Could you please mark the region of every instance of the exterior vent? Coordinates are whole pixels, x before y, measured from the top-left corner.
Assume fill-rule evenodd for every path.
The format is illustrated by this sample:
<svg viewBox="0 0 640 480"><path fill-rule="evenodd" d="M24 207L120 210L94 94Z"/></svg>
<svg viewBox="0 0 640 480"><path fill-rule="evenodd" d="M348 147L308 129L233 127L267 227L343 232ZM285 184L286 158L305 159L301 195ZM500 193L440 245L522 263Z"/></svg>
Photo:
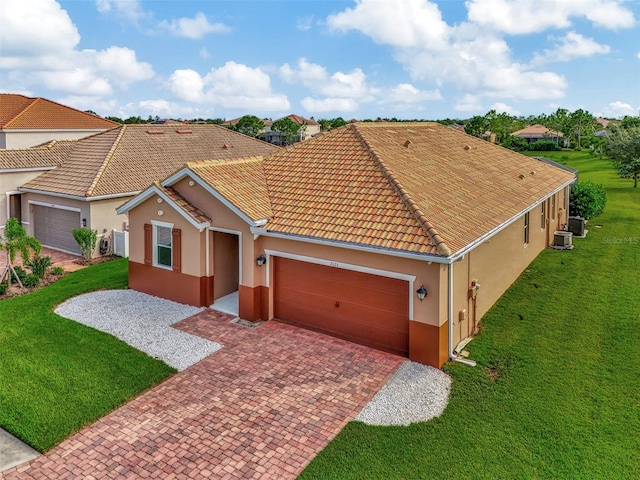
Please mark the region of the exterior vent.
<svg viewBox="0 0 640 480"><path fill-rule="evenodd" d="M164 131L162 130L147 130L147 133L151 135L155 135L164 134Z"/></svg>
<svg viewBox="0 0 640 480"><path fill-rule="evenodd" d="M411 140L406 140L404 144L404 147L408 148L412 143Z"/></svg>
<svg viewBox="0 0 640 480"><path fill-rule="evenodd" d="M227 149L231 148L231 145L227 144L224 144L222 148L226 150Z"/></svg>
<svg viewBox="0 0 640 480"><path fill-rule="evenodd" d="M523 180L525 177L525 175L523 174L521 174L517 177L521 180Z"/></svg>
<svg viewBox="0 0 640 480"><path fill-rule="evenodd" d="M470 145L466 145L462 148L465 148L463 149L467 151L471 150L471 146Z"/></svg>
<svg viewBox="0 0 640 480"><path fill-rule="evenodd" d="M191 134L193 131L190 129L180 129L175 131L179 134Z"/></svg>

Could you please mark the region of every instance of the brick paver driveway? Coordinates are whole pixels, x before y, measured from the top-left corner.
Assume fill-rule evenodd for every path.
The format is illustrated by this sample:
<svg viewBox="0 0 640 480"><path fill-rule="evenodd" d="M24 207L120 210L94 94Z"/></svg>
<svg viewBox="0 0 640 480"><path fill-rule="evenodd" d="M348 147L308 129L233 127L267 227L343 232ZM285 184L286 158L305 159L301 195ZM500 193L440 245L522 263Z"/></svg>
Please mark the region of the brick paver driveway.
<svg viewBox="0 0 640 480"><path fill-rule="evenodd" d="M206 310L177 324L177 328L221 343L224 347L197 364L178 374L72 437L46 454L26 464L0 474L0 478L59 479L149 478L174 479L207 478L295 478L309 462L361 409L388 380L405 359L399 357L272 321L253 329L231 324L229 316Z"/></svg>

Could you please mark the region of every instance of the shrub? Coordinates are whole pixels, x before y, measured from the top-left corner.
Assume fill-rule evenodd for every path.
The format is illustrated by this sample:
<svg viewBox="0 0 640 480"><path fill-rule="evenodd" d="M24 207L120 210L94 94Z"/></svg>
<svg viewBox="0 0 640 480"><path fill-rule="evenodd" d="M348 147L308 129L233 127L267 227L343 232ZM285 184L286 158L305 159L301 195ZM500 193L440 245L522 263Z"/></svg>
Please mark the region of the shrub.
<svg viewBox="0 0 640 480"><path fill-rule="evenodd" d="M549 140L539 140L529 144L529 151L555 151L560 150L560 148L555 141Z"/></svg>
<svg viewBox="0 0 640 480"><path fill-rule="evenodd" d="M37 286L40 282L40 277L35 274L32 273L25 276L25 277L22 281L24 286L29 288Z"/></svg>
<svg viewBox="0 0 640 480"><path fill-rule="evenodd" d="M15 271L15 276L13 272L11 272L11 283L18 283L18 277L22 283L23 282L27 274L27 272L20 266L13 266L13 270ZM16 277L17 274L17 279Z"/></svg>
<svg viewBox="0 0 640 480"><path fill-rule="evenodd" d="M594 183L590 181L582 181L576 183L572 188L569 203L569 213L573 216L577 215L587 219L593 218L603 212L606 205L606 193L603 185Z"/></svg>
<svg viewBox="0 0 640 480"><path fill-rule="evenodd" d="M1 284L0 285L0 295L5 295L7 290L7 284L3 284L5 283Z"/></svg>
<svg viewBox="0 0 640 480"><path fill-rule="evenodd" d="M46 256L42 257L38 255L36 255L24 264L30 268L32 273L40 278L43 278L47 271L47 269L52 265L52 261L50 256Z"/></svg>
<svg viewBox="0 0 640 480"><path fill-rule="evenodd" d="M64 275L65 271L63 267L59 265L55 266L50 269L50 273L53 275L58 276Z"/></svg>
<svg viewBox="0 0 640 480"><path fill-rule="evenodd" d="M81 250L81 252L86 261L91 260L93 253L95 249L97 238L97 230L85 228L72 229L72 234L75 240L78 244Z"/></svg>
<svg viewBox="0 0 640 480"><path fill-rule="evenodd" d="M508 135L505 139L501 146L508 148L515 151L523 151L529 149L528 143L526 139L511 135Z"/></svg>

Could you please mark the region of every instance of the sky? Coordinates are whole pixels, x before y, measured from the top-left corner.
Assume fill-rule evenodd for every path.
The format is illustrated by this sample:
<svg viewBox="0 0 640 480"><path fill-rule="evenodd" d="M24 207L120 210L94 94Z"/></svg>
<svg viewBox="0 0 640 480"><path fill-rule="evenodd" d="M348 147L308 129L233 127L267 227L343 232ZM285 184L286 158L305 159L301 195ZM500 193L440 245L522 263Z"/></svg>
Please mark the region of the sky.
<svg viewBox="0 0 640 480"><path fill-rule="evenodd" d="M233 119L247 114L276 119L291 113L314 118L374 119L378 118L421 119L468 118L494 110L517 116L540 115L563 107L571 111L581 108L599 116L611 118L640 114L640 0L269 0L2 0L0 7L0 92L47 98L82 110L92 110L100 115L124 118L131 116L183 119L202 118Z"/></svg>

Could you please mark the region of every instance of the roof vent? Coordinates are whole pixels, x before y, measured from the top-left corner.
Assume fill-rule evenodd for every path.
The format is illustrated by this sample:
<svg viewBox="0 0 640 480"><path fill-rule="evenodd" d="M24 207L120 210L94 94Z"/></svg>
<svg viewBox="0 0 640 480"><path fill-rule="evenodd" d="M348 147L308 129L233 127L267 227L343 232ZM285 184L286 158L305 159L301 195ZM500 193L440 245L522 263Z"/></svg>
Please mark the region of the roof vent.
<svg viewBox="0 0 640 480"><path fill-rule="evenodd" d="M192 132L192 130L190 129L180 129L175 131L179 134L191 134Z"/></svg>
<svg viewBox="0 0 640 480"><path fill-rule="evenodd" d="M224 144L222 148L226 150L227 149L231 148L231 145L227 144Z"/></svg>
<svg viewBox="0 0 640 480"><path fill-rule="evenodd" d="M526 177L525 176L524 174L520 174L518 178L522 180Z"/></svg>
<svg viewBox="0 0 640 480"><path fill-rule="evenodd" d="M531 176L535 175L536 172L533 170L530 172L530 175L533 175Z"/></svg>
<svg viewBox="0 0 640 480"><path fill-rule="evenodd" d="M470 145L466 145L462 148L465 148L463 149L467 151L471 150L471 146Z"/></svg>
<svg viewBox="0 0 640 480"><path fill-rule="evenodd" d="M164 133L164 131L162 130L147 130L147 133L151 135L165 134Z"/></svg>
<svg viewBox="0 0 640 480"><path fill-rule="evenodd" d="M411 140L406 140L404 144L404 147L408 148L412 143Z"/></svg>

